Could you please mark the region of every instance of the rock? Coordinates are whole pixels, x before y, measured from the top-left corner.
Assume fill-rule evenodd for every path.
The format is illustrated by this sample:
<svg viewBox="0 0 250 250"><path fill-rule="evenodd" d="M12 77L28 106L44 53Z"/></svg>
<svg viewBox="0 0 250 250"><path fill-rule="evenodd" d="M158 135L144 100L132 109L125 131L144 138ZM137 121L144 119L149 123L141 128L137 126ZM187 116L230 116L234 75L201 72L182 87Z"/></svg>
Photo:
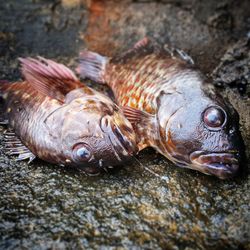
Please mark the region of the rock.
<svg viewBox="0 0 250 250"><path fill-rule="evenodd" d="M250 38L246 38L239 41L228 49L225 54L221 59L221 61L214 71L213 71L212 75L215 80L215 84L220 87L222 86L224 87L228 86L237 88L241 94L245 94L250 98Z"/></svg>

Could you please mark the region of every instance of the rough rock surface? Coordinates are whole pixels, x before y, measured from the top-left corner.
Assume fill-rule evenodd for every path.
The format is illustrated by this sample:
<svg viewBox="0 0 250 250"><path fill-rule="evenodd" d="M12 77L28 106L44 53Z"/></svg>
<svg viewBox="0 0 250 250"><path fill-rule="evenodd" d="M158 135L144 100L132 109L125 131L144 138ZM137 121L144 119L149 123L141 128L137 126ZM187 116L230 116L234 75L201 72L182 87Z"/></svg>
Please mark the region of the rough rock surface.
<svg viewBox="0 0 250 250"><path fill-rule="evenodd" d="M250 36L248 38L241 40L227 50L225 54L222 58L220 64L216 68L213 73L214 81L217 86L223 86L228 85L231 87L236 87L241 94L245 94L250 98Z"/></svg>
<svg viewBox="0 0 250 250"><path fill-rule="evenodd" d="M224 181L192 171L178 168L150 149L145 150L138 155L139 161L126 166L119 171L104 174L93 178L87 177L78 172L71 171L39 161L35 161L29 165L25 162L17 162L3 154L2 134L5 128L0 126L0 249L79 249L96 248L173 249L250 249L250 179L248 173L233 180ZM163 43L171 43L189 53L205 73L210 74L218 66L216 79L224 83L223 95L229 98L241 115L241 128L246 145L248 159L250 150L250 101L247 95L240 96L236 89L228 89L228 80L233 70L236 81L241 81L246 74L235 71L233 66L240 63L245 71L250 58L241 61L237 56L232 58L229 66L223 63L223 56L229 48L239 47L238 40L245 39L249 31L248 0L238 1L227 0L219 1L180 0L144 1L99 1L63 0L59 1L45 0L0 1L0 79L14 81L20 78L17 57L41 55L64 63L73 68L80 49L87 47L109 55L130 47L133 43L147 35L152 36ZM152 175L145 167L155 171L159 176Z"/></svg>

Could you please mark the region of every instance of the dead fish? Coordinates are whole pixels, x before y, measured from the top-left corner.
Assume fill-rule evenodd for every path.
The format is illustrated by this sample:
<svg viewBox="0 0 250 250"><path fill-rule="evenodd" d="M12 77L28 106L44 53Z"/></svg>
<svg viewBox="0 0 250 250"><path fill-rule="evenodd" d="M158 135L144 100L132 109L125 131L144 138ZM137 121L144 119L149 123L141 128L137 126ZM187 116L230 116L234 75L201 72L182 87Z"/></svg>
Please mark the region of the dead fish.
<svg viewBox="0 0 250 250"><path fill-rule="evenodd" d="M168 47L164 48L147 38L146 38L136 43L133 48L120 56L108 58L89 51L83 51L80 55L80 64L77 70L82 77L91 79L101 83L107 83L114 92L118 104L124 108L124 113L133 125L137 135L138 145L140 150L146 147L151 146L177 165L195 170L224 179L234 176L239 171L240 161L244 150L243 141L239 129L239 117L232 105L221 97L206 77L194 66L193 61L186 53L180 50Z"/></svg>
<svg viewBox="0 0 250 250"><path fill-rule="evenodd" d="M39 57L39 59L20 59L21 63L21 68L25 81L12 83L0 83L0 95L4 105L5 116L1 123L8 123L13 132L8 132L5 136L7 150L9 154L14 154L19 155L18 160L28 159L33 160L36 156L41 159L48 162L61 165L68 165L79 168L88 174L96 174L107 167L118 165L131 158L137 150L136 143L136 138L131 124L125 117L117 105L104 95L88 87L81 83L72 71L64 65Z"/></svg>

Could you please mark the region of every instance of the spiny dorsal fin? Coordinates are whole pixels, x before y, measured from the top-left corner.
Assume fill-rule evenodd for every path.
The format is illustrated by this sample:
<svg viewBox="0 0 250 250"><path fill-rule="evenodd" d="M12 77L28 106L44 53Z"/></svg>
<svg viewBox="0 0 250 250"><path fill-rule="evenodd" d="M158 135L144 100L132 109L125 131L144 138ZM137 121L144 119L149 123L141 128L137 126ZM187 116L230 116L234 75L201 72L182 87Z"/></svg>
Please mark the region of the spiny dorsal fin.
<svg viewBox="0 0 250 250"><path fill-rule="evenodd" d="M55 62L51 60L45 59L39 56L38 59L28 58L19 58L21 63L21 67L22 73L25 78L38 92L55 99L59 100L60 102L64 102L64 98L67 93L72 90L77 88L81 85L78 79L75 75L70 69L63 65Z"/></svg>
<svg viewBox="0 0 250 250"><path fill-rule="evenodd" d="M177 58L188 63L188 64L193 65L194 63L193 59L185 52L184 51L174 47L169 44L166 44L163 46L155 41L155 40L148 37L144 37L144 38L135 43L132 49L130 49L121 55L112 59L112 62L117 62L121 61L125 62L128 59L130 59L135 56L143 56L148 55L154 53L154 54L158 54L161 56L171 58Z"/></svg>
<svg viewBox="0 0 250 250"><path fill-rule="evenodd" d="M113 63L118 63L123 62L121 63L126 63L126 61L131 59L131 58L143 56L154 53L159 53L161 50L161 46L152 39L148 38L149 37L145 37L136 43L135 43L133 47L124 53L123 53L120 55L114 57L111 61Z"/></svg>
<svg viewBox="0 0 250 250"><path fill-rule="evenodd" d="M4 145L4 152L8 155L18 155L17 161L29 159L29 163L34 160L36 156L27 148L15 134L15 133L10 130L8 130L4 132L4 141L3 139Z"/></svg>
<svg viewBox="0 0 250 250"><path fill-rule="evenodd" d="M134 46L134 50L149 50L149 48L154 49L154 52L163 52L169 56L178 58L190 64L194 64L194 61L191 56L190 56L184 51L180 49L174 47L168 44L166 44L162 47L153 40L147 37L146 37L141 40L137 42Z"/></svg>

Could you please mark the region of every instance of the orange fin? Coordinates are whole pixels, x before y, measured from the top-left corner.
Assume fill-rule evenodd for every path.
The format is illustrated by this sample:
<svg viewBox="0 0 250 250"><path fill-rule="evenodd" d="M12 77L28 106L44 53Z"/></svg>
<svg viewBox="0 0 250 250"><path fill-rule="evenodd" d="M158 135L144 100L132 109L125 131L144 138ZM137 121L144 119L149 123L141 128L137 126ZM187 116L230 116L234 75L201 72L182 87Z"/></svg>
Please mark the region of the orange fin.
<svg viewBox="0 0 250 250"><path fill-rule="evenodd" d="M131 107L126 106L122 108L122 109L125 116L131 123L136 133L137 137L137 145L139 149L139 151L149 146L151 146L151 140L152 142L154 135L155 137L156 130L155 115L150 114L144 111L139 110Z"/></svg>
<svg viewBox="0 0 250 250"><path fill-rule="evenodd" d="M123 107L122 108L123 112L126 117L132 124L136 124L140 123L144 120L147 120L152 117L152 115L143 111L127 106Z"/></svg>
<svg viewBox="0 0 250 250"><path fill-rule="evenodd" d="M97 53L96 53L89 51L82 51L79 56L79 61L80 59L79 65L76 70L80 75L83 78L88 78L94 81L101 83L105 83L104 76L105 71L105 67L108 61L108 57L102 56Z"/></svg>
<svg viewBox="0 0 250 250"><path fill-rule="evenodd" d="M61 102L64 102L64 98L67 93L72 90L81 86L80 82L74 73L70 69L63 65L55 62L51 60L45 59L39 56L38 59L28 58L19 58L21 63L21 67L22 73L26 80L40 93L44 95L49 96L54 99L56 99Z"/></svg>

